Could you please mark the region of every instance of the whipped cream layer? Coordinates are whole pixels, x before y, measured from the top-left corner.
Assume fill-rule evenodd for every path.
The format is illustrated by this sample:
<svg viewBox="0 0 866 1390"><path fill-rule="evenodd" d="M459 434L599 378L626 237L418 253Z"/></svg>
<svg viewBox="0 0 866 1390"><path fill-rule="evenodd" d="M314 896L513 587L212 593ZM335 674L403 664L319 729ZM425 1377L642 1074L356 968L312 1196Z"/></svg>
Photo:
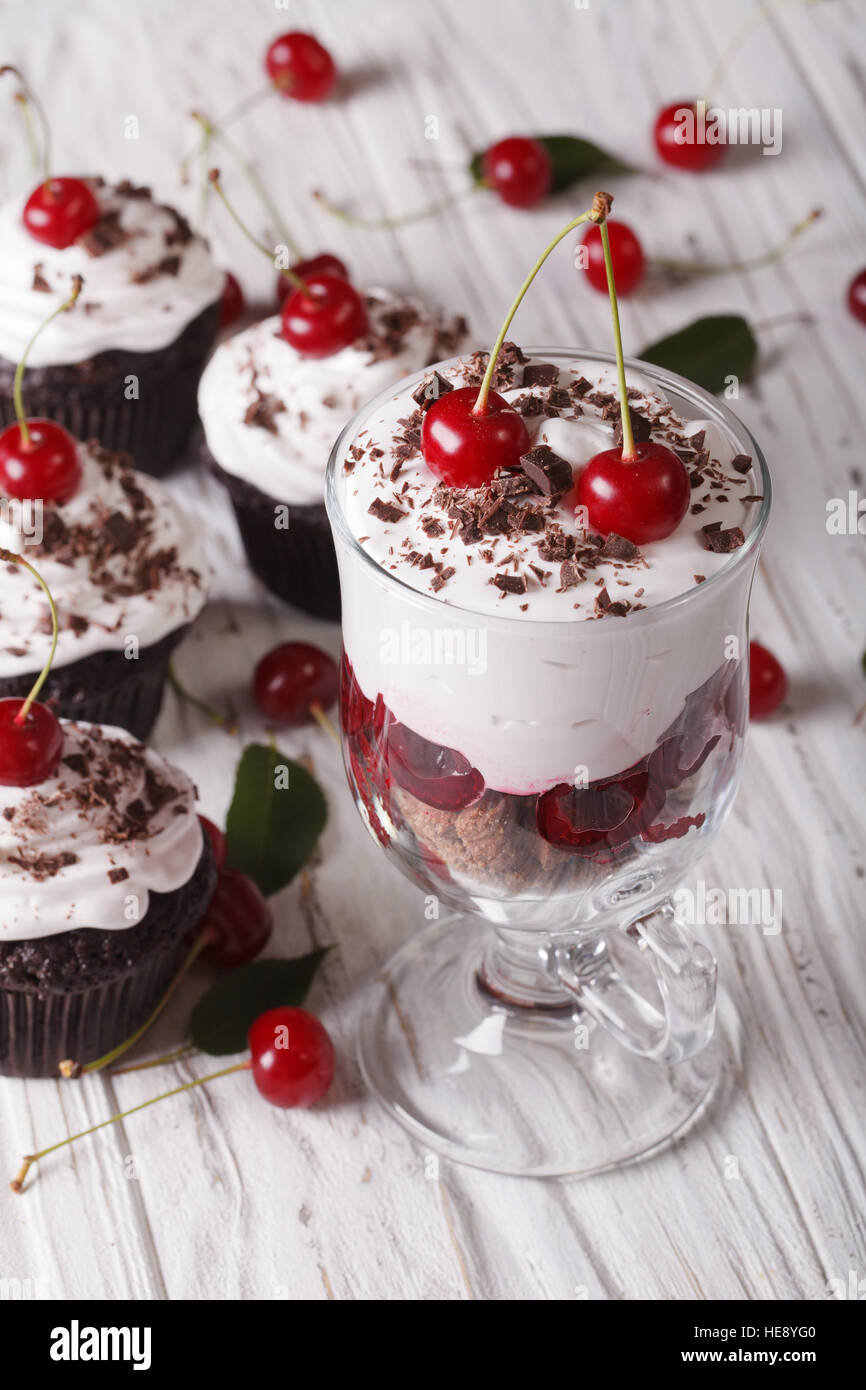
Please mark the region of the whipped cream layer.
<svg viewBox="0 0 866 1390"><path fill-rule="evenodd" d="M28 788L0 787L0 943L44 937L82 928L115 931L131 929L147 915L150 892L167 893L177 890L191 879L203 850L202 829L195 810L196 790L183 773L123 730L63 720L64 754L55 774L43 782Z"/></svg>
<svg viewBox="0 0 866 1390"><path fill-rule="evenodd" d="M206 602L211 573L198 519L186 513L169 489L154 478L134 471L118 456L93 443L77 446L83 474L78 490L67 503L49 506L0 498L0 547L22 555L39 571L54 596L60 628L54 667L60 667L103 650L128 651L131 637L142 650L194 618ZM0 589L0 679L38 671L47 657L51 630L49 607L41 587L24 567L11 563L3 567Z"/></svg>
<svg viewBox="0 0 866 1390"><path fill-rule="evenodd" d="M171 207L154 202L148 189L125 183L111 186L98 179L88 179L103 212L100 222L73 245L59 250L32 238L21 221L26 195L0 205L0 356L16 363L39 325L71 292L73 275L82 275L85 284L76 306L46 327L28 356L28 366L39 367L82 362L112 348L138 352L158 351L172 343L198 314L221 297L224 274L213 262L205 240L193 234L186 220Z"/></svg>
<svg viewBox="0 0 866 1390"><path fill-rule="evenodd" d="M368 398L460 347L467 331L461 319L448 320L429 312L415 300L373 288L366 293L369 321L369 334L331 357L314 359L300 355L282 338L280 316L265 319L219 345L204 373L199 387L199 409L210 454L224 470L240 477L278 501L307 505L322 502L324 471L335 439L347 421Z"/></svg>
<svg viewBox="0 0 866 1390"><path fill-rule="evenodd" d="M443 489L422 459L418 442L422 419L413 382L365 419L347 447L336 485L348 527L376 567L356 552L338 545L342 579L344 645L359 685L369 700L380 694L395 718L432 742L456 750L498 791L532 795L576 778L593 781L622 772L649 753L682 711L686 698L735 654L745 650L747 596L754 563L731 564L732 555L757 521L759 485L741 441L717 419L682 419L650 380L628 372L631 408L651 425L652 438L680 450L693 481L691 508L671 538L636 549L616 537L594 537L574 519L574 486L553 497L509 481L512 492ZM534 451L543 445L571 467L575 481L589 457L613 445L617 416L614 368L584 360L526 361L512 348L497 370L496 388L523 413ZM483 353L439 370L452 385L478 384L485 365ZM688 601L654 617L652 608L691 590ZM727 563L730 572L704 591L703 584Z"/></svg>

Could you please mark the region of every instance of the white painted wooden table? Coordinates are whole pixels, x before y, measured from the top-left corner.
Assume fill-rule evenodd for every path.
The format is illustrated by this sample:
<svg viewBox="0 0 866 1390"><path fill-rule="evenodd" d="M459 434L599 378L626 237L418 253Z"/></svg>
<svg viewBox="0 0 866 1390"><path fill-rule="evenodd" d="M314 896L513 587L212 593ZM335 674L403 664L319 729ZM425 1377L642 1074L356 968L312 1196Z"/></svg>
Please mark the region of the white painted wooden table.
<svg viewBox="0 0 866 1390"><path fill-rule="evenodd" d="M748 926L705 929L744 1027L745 1067L729 1103L675 1150L641 1167L581 1184L509 1180L443 1165L439 1182L426 1179L420 1152L362 1091L351 1053L352 1024L365 976L423 919L419 895L378 856L350 802L336 750L316 728L280 740L289 753L310 755L329 796L332 816L306 898L297 883L278 898L275 951L298 954L314 943L337 943L310 1002L326 1018L342 1057L329 1105L309 1115L267 1110L243 1075L168 1103L44 1163L25 1197L0 1194L0 1279L30 1280L43 1297L483 1299L828 1299L834 1280L866 1279L863 796L865 727L851 723L866 694L858 659L866 641L863 537L826 534L825 502L863 487L865 332L844 310L846 282L866 260L863 7L851 0L787 7L748 40L716 93L722 106L782 107L785 145L778 159L748 149L708 178L662 176L650 144L651 118L661 102L697 91L750 3L545 0L440 0L435 6L384 0L273 5L264 0L156 0L146 6L103 0L6 3L2 58L24 65L52 113L58 168L132 176L176 197L176 160L191 138L188 109L226 110L255 86L266 41L285 26L314 28L347 72L343 99L322 108L270 103L239 130L305 247L345 253L360 281L412 288L469 315L478 337L489 340L527 265L573 204L564 199L523 215L480 195L445 217L395 233L350 232L323 217L308 198L315 185L365 211L399 211L460 185L467 151L513 130L569 130L593 137L655 175L614 181L618 212L657 254L726 258L764 250L815 203L829 212L783 263L760 272L666 288L648 283L622 310L631 350L707 311L743 310L758 322L794 313L814 319L761 332L762 369L737 406L768 452L777 500L754 599L753 632L778 652L793 680L785 716L753 731L738 806L700 872L708 885L781 888L785 925L777 937ZM281 608L247 577L223 495L192 466L175 483L236 569L221 568L215 600L181 655L180 669L212 701L236 703L244 740L263 733L244 686L256 657L278 638L307 637L337 651L338 632ZM0 1175L13 1175L21 1155L192 1075L199 1063L117 1079L71 1083L0 1081ZM609 346L607 303L578 280L564 248L525 302L516 331L525 340ZM208 814L224 815L238 746L170 697L155 735L156 746L195 775ZM272 273L219 217L214 245L251 295L271 293ZM9 93L3 93L1 192L19 187L27 173ZM156 1050L182 1037L186 1009L208 980L202 970L150 1041ZM139 116L140 139L124 139L126 116ZM439 141L425 140L426 117L438 117Z"/></svg>

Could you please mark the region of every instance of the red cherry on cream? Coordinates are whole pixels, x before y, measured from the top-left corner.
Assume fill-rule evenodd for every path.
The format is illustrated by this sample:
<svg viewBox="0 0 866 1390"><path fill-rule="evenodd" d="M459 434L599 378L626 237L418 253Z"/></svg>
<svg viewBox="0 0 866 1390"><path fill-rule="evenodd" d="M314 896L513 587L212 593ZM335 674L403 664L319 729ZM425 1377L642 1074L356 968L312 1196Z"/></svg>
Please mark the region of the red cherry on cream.
<svg viewBox="0 0 866 1390"><path fill-rule="evenodd" d="M49 179L37 186L28 198L21 219L31 238L58 249L65 249L96 224L100 216L99 204L89 185L80 178L58 177Z"/></svg>
<svg viewBox="0 0 866 1390"><path fill-rule="evenodd" d="M661 540L673 533L687 511L691 492L688 475L682 461L671 450L656 442L635 443L635 458L624 460L621 446L603 451L592 458L581 473L577 485L577 505L586 509L590 529L606 535L613 532L639 545Z"/></svg>
<svg viewBox="0 0 866 1390"><path fill-rule="evenodd" d="M421 446L425 461L432 472L451 487L479 487L489 482L500 470L518 467L520 458L530 447L530 439L522 417L495 391L489 391L484 412L476 413L474 408L479 396L477 387L463 387L445 394L428 409L423 420Z"/></svg>

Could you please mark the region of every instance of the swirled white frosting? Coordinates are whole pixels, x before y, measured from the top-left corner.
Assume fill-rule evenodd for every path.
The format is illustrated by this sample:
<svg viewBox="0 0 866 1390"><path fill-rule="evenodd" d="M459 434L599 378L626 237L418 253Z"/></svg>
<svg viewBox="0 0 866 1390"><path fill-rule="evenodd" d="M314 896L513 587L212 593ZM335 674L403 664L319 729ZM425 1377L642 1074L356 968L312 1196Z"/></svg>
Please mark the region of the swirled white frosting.
<svg viewBox="0 0 866 1390"><path fill-rule="evenodd" d="M147 914L150 892L167 893L177 890L191 879L203 850L202 828L195 812L196 791L186 775L124 730L62 720L65 739L63 758L54 775L36 786L24 788L0 786L0 943L51 936L76 929L129 930Z"/></svg>
<svg viewBox="0 0 866 1390"><path fill-rule="evenodd" d="M466 332L462 321L446 321L411 300L379 289L367 290L370 333L331 357L314 359L299 355L280 334L280 317L269 318L232 337L216 350L202 377L199 390L199 409L210 453L224 470L240 477L279 501L304 505L322 502L324 472L332 445L343 426L366 399L460 346Z"/></svg>
<svg viewBox="0 0 866 1390"><path fill-rule="evenodd" d="M121 229L122 240L97 255L89 254L87 237L62 250L35 240L22 224L23 196L0 206L0 356L16 363L38 327L71 291L73 275L81 275L86 283L76 306L46 327L29 354L28 364L34 367L78 363L110 349L149 352L168 347L198 314L221 297L224 276L213 261L207 246L172 209L153 200L147 191L122 184L113 187L91 179L103 215Z"/></svg>
<svg viewBox="0 0 866 1390"><path fill-rule="evenodd" d="M205 604L211 573L199 525L182 508L169 489L155 479L130 469L114 455L93 444L78 446L83 478L75 495L65 504L47 507L0 498L0 547L20 554L38 569L51 591L57 606L60 630L54 665L60 667L100 651L143 649L194 618ZM8 564L0 577L0 679L38 671L47 657L50 628L49 608L42 590L24 567Z"/></svg>

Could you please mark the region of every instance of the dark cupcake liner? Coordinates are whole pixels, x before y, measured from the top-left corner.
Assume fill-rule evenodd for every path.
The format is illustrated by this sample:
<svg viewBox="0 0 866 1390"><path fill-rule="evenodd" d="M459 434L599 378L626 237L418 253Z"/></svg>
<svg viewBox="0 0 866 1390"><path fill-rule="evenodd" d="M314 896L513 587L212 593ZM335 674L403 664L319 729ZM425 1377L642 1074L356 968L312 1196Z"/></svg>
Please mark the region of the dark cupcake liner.
<svg viewBox="0 0 866 1390"><path fill-rule="evenodd" d="M205 463L229 493L250 567L265 586L279 597L316 617L339 620L341 611L339 577L334 543L324 504L302 505L286 504L266 494L249 482L223 469L203 445L202 455ZM276 508L289 505L289 525L285 530L275 527Z"/></svg>
<svg viewBox="0 0 866 1390"><path fill-rule="evenodd" d="M23 377L23 397L28 415L56 420L78 440L96 439L108 450L131 453L135 468L158 476L166 472L185 444L197 417L197 389L204 363L218 332L219 308L218 302L200 313L171 345L158 351L143 353L109 350L83 362L28 368ZM16 364L0 357L0 425L6 426L15 420L12 392ZM125 394L129 375L138 378L138 399L128 400Z"/></svg>
<svg viewBox="0 0 866 1390"><path fill-rule="evenodd" d="M121 651L100 651L65 666L53 667L39 697L42 702L50 704L61 717L124 728L143 742L147 739L159 715L172 654L188 632L190 623L172 631L155 644L141 650L137 660L127 659ZM26 697L35 682L36 671L0 680L0 697Z"/></svg>
<svg viewBox="0 0 866 1390"><path fill-rule="evenodd" d="M180 966L216 886L217 870L209 841L206 835L203 853L192 879L172 894L151 894L148 912L139 925L116 931L84 929L31 940L0 944L0 1075L25 1077L56 1077L60 1062L70 1060L82 1065L100 1058L133 1033L147 1019Z"/></svg>

